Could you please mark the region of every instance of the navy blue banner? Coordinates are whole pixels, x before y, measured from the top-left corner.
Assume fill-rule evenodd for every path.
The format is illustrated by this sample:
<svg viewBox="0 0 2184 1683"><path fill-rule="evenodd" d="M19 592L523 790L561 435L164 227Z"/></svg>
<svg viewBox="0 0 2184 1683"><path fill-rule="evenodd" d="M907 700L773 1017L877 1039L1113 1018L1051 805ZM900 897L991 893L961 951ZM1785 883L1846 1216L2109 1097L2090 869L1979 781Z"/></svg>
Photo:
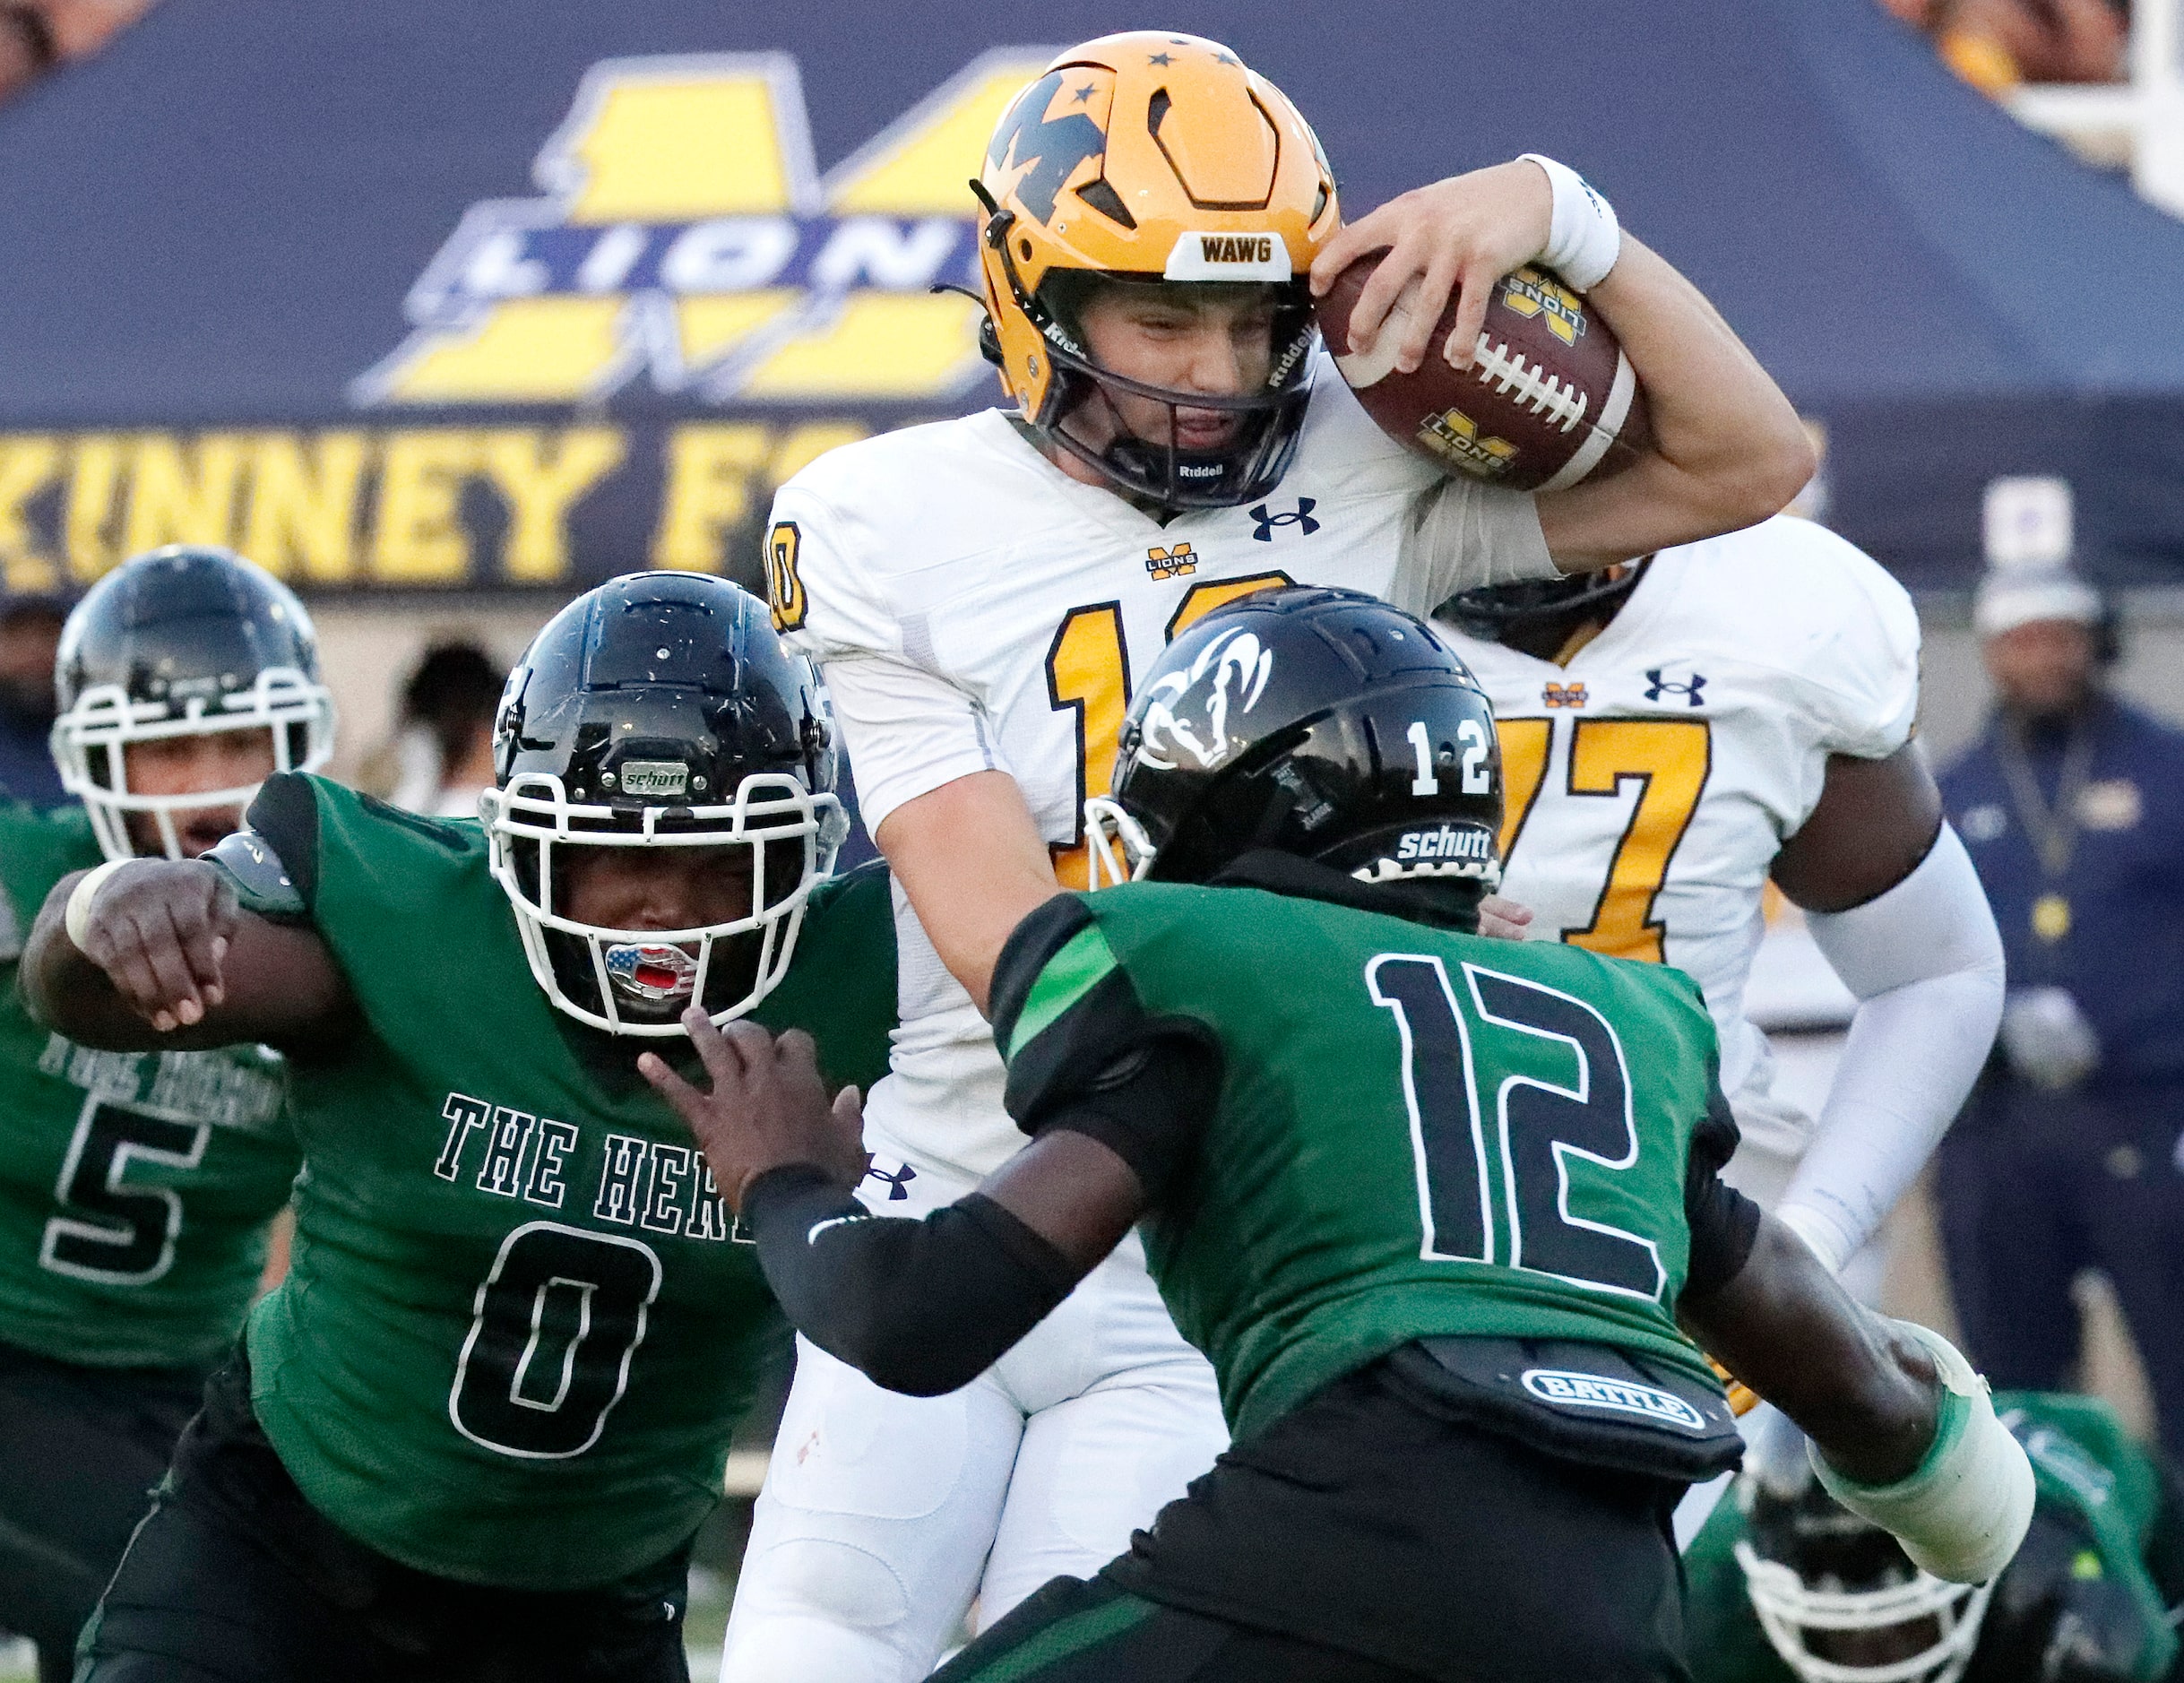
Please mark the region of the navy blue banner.
<svg viewBox="0 0 2184 1683"><path fill-rule="evenodd" d="M832 442L994 400L967 300L930 289L972 276L973 205L963 186L997 113L1057 43L1144 21L1109 4L1062 3L1014 13L974 0L738 9L699 0L382 0L363 7L197 0L160 8L99 60L52 79L0 112L0 575L16 586L91 576L151 541L224 539L312 590L569 589L635 565L755 569L770 488ZM2118 578L2183 581L2184 231L1960 86L1869 0L1692 0L1670 9L1578 0L1548 10L1398 1L1342 15L1229 1L1174 5L1165 22L1225 39L1288 90L1321 134L1352 215L1432 177L1538 149L1584 168L1626 219L1704 287L1830 439L1830 518L1916 584L1963 583L1977 566L1979 490L1995 472L2060 472L2074 480L2089 559Z"/></svg>

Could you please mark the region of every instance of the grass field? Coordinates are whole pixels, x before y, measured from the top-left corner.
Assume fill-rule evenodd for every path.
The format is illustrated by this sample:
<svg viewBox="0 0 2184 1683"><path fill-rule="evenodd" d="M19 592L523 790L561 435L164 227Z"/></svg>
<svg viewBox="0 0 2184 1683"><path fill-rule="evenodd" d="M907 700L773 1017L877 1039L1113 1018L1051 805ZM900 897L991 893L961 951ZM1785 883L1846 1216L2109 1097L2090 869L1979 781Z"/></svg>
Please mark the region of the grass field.
<svg viewBox="0 0 2184 1683"><path fill-rule="evenodd" d="M692 1683L713 1683L719 1673L722 1638L732 1594L732 1581L702 1566L692 1570L686 1633ZM0 1636L0 1683L35 1683L35 1658L30 1644Z"/></svg>

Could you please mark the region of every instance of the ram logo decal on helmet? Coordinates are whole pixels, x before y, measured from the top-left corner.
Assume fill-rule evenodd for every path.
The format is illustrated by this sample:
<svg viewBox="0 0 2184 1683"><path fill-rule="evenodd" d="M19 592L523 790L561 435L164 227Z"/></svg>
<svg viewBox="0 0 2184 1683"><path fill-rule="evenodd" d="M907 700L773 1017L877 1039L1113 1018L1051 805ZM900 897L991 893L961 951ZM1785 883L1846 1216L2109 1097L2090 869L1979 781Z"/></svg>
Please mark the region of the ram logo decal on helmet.
<svg viewBox="0 0 2184 1683"><path fill-rule="evenodd" d="M1141 756L1146 764L1174 770L1175 760L1161 757L1163 742L1189 755L1202 769L1220 765L1231 748L1228 727L1232 686L1240 703L1237 711L1248 712L1264 693L1273 670L1273 656L1252 633L1239 630L1211 641L1186 672L1170 673L1155 680L1144 719ZM1205 723L1204 733L1179 716L1178 710L1209 674L1212 685L1196 704L1203 708Z"/></svg>

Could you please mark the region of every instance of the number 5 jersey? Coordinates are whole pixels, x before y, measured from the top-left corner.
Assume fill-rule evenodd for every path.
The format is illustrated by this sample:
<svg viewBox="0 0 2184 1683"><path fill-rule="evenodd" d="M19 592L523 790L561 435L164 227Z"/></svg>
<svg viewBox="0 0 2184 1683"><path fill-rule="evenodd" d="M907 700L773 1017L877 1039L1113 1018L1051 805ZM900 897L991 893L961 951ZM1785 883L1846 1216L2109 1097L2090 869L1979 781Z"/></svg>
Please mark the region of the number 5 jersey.
<svg viewBox="0 0 2184 1683"><path fill-rule="evenodd" d="M13 805L0 808L0 964L6 966L0 1005L0 1342L71 1365L107 1368L193 1368L214 1364L234 1341L264 1265L269 1222L288 1204L299 1158L286 1117L283 1061L262 1049L120 1054L80 1047L30 1021L14 976L25 934L54 885L70 873L99 864L103 856L80 809L45 814Z"/></svg>
<svg viewBox="0 0 2184 1683"><path fill-rule="evenodd" d="M257 1306L248 1331L255 1411L283 1464L311 1505L346 1532L395 1560L442 1576L523 1590L604 1585L659 1561L686 1540L718 1500L729 1435L781 1332L751 1247L739 1241L689 1132L635 1071L637 1052L669 1042L614 1040L561 1017L531 976L507 898L491 878L479 826L416 819L315 778L272 779L251 813L349 982L363 1023L337 1050L294 1060L294 1117L305 1155L293 1265L284 1284ZM807 1029L833 1082L868 1083L884 1071L894 1001L893 928L885 872L872 866L814 891L787 977L752 1015L773 1030Z"/></svg>

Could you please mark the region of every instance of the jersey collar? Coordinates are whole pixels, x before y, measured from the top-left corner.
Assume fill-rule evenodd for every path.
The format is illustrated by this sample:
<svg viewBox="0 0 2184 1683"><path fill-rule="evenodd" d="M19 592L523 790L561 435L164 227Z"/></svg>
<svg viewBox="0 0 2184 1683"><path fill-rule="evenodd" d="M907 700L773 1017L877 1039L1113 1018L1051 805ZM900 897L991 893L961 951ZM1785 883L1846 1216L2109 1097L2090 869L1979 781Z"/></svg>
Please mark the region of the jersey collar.
<svg viewBox="0 0 2184 1683"><path fill-rule="evenodd" d="M1415 879L1368 884L1333 867L1273 850L1253 850L1239 856L1208 880L1211 887L1250 887L1474 934L1478 918L1475 908L1452 906L1447 890L1455 879Z"/></svg>

